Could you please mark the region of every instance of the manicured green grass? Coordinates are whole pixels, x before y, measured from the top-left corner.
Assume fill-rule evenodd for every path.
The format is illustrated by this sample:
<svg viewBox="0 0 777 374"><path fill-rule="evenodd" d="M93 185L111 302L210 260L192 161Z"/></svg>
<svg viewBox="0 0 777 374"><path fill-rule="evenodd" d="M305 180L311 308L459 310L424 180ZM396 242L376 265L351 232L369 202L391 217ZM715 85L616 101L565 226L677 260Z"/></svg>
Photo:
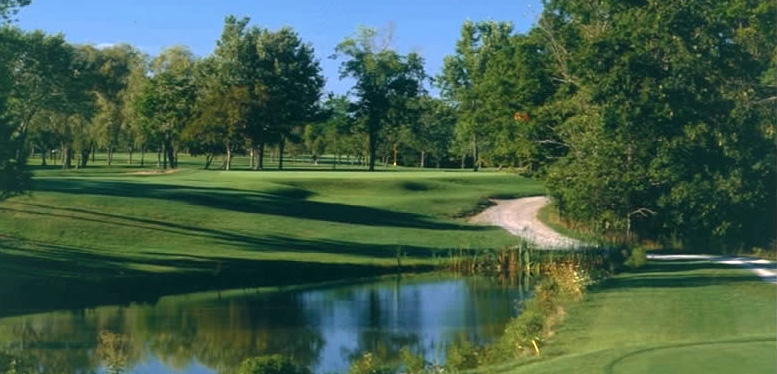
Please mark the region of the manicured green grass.
<svg viewBox="0 0 777 374"><path fill-rule="evenodd" d="M774 285L762 281L746 270L704 261L675 261L671 262L652 262L642 270L620 275L591 291L583 302L573 305L567 312L566 321L549 342L543 360L519 361L491 371L520 374L525 373L663 373L774 373L777 369L777 347L775 343L777 304Z"/></svg>
<svg viewBox="0 0 777 374"><path fill-rule="evenodd" d="M368 274L372 268L396 269L398 252L402 266L429 265L452 250L472 248L497 248L516 243L516 239L499 228L471 225L453 218L488 196L522 196L542 194L543 188L533 181L508 173L445 170L424 171L392 168L373 173L357 170L333 172L322 169L282 171L201 171L201 161L181 157L182 170L171 174L147 175L143 169L120 166L63 171L55 167L35 170L35 188L31 195L0 203L0 288L23 289L25 284L42 280L87 281L103 290L113 281L153 279L153 284L138 283L138 288L163 288L173 282L181 291L258 282L265 285L311 280L312 273L325 272L328 279L345 276L345 267L360 267L358 275ZM213 277L229 284L216 283Z"/></svg>

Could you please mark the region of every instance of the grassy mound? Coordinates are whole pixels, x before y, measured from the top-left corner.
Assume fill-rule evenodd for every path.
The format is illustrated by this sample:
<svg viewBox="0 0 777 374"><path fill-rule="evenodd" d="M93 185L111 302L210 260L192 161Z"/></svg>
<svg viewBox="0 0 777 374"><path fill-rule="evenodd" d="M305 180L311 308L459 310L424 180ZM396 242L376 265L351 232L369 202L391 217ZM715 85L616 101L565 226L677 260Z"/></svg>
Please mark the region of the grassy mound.
<svg viewBox="0 0 777 374"><path fill-rule="evenodd" d="M82 299L99 292L123 295L129 292L155 294L242 285L273 285L366 275L395 270L399 253L402 266L427 266L453 248L495 248L516 243L516 239L497 228L472 225L454 217L472 209L482 199L495 195L528 196L542 193L541 185L512 174L483 172L394 170L372 173L360 171L294 170L281 172L211 171L196 170L188 159L181 164L192 166L173 173L151 173L143 169L124 167L93 167L65 172L54 167L35 171L35 188L31 195L0 203L0 292L10 294L36 286L61 288L56 293Z"/></svg>

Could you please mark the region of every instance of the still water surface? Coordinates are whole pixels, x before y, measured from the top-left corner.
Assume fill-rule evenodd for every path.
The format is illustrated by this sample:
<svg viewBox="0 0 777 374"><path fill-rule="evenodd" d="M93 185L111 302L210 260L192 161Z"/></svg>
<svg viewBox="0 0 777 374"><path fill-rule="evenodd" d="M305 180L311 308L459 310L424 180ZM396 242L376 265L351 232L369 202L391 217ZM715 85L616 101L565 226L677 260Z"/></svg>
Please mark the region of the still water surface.
<svg viewBox="0 0 777 374"><path fill-rule="evenodd" d="M517 315L517 302L524 294L519 287L502 285L496 280L484 278L458 278L436 275L383 279L372 282L270 292L265 290L240 290L165 297L153 305L137 304L19 316L0 320L0 352L8 352L39 363L44 372L71 373L105 373L112 368L133 373L231 373L247 357L278 353L290 356L314 369L316 373L346 372L351 359L367 351L387 359L395 358L400 348L407 347L434 362L443 363L446 345L464 338L472 342L489 342L499 335L508 319Z"/></svg>

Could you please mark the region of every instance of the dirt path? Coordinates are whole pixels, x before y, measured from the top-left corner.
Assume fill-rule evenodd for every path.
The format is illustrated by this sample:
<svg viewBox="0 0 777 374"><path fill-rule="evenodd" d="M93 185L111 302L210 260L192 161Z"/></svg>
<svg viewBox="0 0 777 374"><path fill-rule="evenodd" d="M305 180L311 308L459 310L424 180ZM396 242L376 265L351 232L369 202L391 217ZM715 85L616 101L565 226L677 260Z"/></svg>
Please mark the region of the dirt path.
<svg viewBox="0 0 777 374"><path fill-rule="evenodd" d="M484 223L502 227L512 234L523 238L535 243L539 248L548 249L574 248L583 246L582 242L563 236L541 222L537 217L537 212L549 202L548 197L541 196L507 200L493 200L496 204L473 217L470 221L474 223ZM777 284L777 263L756 258L706 255L657 255L652 254L648 255L649 260L666 261L691 260L705 260L717 263L739 266L750 270L766 282Z"/></svg>
<svg viewBox="0 0 777 374"><path fill-rule="evenodd" d="M526 239L534 243L539 247L545 249L573 248L582 246L581 242L563 236L544 224L537 217L537 212L549 202L549 198L542 196L507 200L493 200L496 204L470 219L474 223L485 223L502 227L512 234Z"/></svg>

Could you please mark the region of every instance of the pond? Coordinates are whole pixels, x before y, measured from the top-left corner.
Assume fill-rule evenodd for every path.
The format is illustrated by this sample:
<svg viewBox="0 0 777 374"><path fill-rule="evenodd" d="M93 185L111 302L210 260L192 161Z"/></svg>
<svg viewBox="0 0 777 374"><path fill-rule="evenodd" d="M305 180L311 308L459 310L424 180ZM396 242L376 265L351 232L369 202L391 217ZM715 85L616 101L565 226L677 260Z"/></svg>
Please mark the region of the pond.
<svg viewBox="0 0 777 374"><path fill-rule="evenodd" d="M485 343L500 335L507 321L518 314L517 303L525 294L521 287L507 286L492 278L420 275L405 277L392 277L354 283L281 290L237 290L164 297L154 304L136 304L23 315L0 320L0 350L36 363L44 372L90 373L116 370L135 373L231 373L245 358L277 353L292 357L319 373L346 372L352 358L368 351L387 359L395 359L402 346L421 353L431 362L443 363L447 345L461 339Z"/></svg>

